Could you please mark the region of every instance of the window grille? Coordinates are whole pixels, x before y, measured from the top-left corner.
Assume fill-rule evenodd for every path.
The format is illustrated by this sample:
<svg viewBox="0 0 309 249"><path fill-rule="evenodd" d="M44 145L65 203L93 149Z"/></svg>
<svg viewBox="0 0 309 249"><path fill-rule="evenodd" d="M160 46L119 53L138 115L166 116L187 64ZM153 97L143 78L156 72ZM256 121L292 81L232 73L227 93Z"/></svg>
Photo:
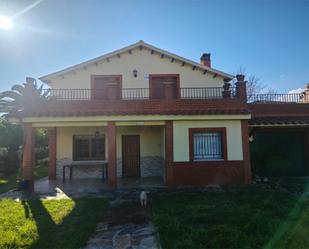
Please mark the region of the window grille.
<svg viewBox="0 0 309 249"><path fill-rule="evenodd" d="M204 132L202 133L193 133L193 158L195 161L212 160L223 159L222 139L222 135L221 132Z"/></svg>

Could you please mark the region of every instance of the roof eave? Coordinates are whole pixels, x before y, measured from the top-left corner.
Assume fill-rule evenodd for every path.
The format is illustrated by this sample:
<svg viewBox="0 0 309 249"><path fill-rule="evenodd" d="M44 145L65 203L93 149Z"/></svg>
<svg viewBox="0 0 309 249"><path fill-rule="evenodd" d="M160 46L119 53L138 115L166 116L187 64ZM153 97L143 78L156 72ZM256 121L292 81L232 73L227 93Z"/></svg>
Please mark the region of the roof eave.
<svg viewBox="0 0 309 249"><path fill-rule="evenodd" d="M133 49L141 45L146 47L149 49L154 50L158 52L166 55L176 59L187 63L197 67L203 70L205 70L213 73L219 75L225 79L230 80L231 80L235 77L233 75L225 73L219 70L205 66L185 58L153 46L142 41L138 42L123 48L114 51L92 59L83 62L55 72L39 77L39 79L43 82L48 85L50 84L50 80L51 78L59 76L68 72L79 69L79 68L84 67L90 64L95 63L97 62L124 52L128 50Z"/></svg>

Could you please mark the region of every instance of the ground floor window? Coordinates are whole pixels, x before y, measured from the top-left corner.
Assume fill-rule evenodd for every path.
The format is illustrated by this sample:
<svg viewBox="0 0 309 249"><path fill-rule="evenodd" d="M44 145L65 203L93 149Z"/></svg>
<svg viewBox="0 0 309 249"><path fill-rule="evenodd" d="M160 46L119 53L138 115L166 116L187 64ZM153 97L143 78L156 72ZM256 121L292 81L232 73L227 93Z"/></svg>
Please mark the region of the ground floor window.
<svg viewBox="0 0 309 249"><path fill-rule="evenodd" d="M195 161L218 160L226 160L226 128L193 128L189 129L190 137L190 157L191 161Z"/></svg>
<svg viewBox="0 0 309 249"><path fill-rule="evenodd" d="M98 136L77 135L73 137L73 160L75 161L96 160L105 160L105 136L102 135Z"/></svg>

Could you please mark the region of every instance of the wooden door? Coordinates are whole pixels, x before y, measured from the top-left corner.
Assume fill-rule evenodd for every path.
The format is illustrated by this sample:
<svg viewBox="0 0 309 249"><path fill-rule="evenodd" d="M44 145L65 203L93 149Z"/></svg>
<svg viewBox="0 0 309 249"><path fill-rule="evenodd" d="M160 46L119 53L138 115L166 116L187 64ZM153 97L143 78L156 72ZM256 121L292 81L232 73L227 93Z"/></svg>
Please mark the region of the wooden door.
<svg viewBox="0 0 309 249"><path fill-rule="evenodd" d="M108 99L108 93L107 88L109 84L117 84L118 88L118 90L117 95L119 99L121 96L121 76L115 75L96 75L92 76L92 81L91 85L92 93L91 95L92 99Z"/></svg>
<svg viewBox="0 0 309 249"><path fill-rule="evenodd" d="M138 135L123 135L122 138L122 165L123 177L139 177L140 175L140 136Z"/></svg>
<svg viewBox="0 0 309 249"><path fill-rule="evenodd" d="M175 76L157 76L153 75L152 77L151 75L151 83L150 88L151 90L150 95L151 95L150 97L154 99L161 99L165 98L165 94L164 87L165 87L164 83L172 83L173 85L174 90L175 98L177 97L177 77Z"/></svg>

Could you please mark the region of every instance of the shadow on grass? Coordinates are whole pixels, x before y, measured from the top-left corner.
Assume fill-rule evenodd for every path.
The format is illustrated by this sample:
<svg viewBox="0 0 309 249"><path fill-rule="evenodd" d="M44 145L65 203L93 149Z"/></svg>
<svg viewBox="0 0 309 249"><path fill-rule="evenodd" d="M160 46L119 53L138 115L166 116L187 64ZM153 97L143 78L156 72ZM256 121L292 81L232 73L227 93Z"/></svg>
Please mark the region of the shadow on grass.
<svg viewBox="0 0 309 249"><path fill-rule="evenodd" d="M25 216L29 218L31 216L35 220L37 228L38 237L36 241L28 247L31 248L80 248L86 245L89 238L94 231L98 222L102 219L106 205L104 200L100 199L76 199L74 200L75 205L69 214L56 222L51 213L57 214L58 212L63 214L63 210L61 210L61 205L55 206L51 206L47 209L45 204L40 200L35 200L23 201L22 203L25 210ZM66 201L68 202L73 200L61 200L65 206ZM49 208L54 209L49 213ZM52 200L47 202L53 202Z"/></svg>

